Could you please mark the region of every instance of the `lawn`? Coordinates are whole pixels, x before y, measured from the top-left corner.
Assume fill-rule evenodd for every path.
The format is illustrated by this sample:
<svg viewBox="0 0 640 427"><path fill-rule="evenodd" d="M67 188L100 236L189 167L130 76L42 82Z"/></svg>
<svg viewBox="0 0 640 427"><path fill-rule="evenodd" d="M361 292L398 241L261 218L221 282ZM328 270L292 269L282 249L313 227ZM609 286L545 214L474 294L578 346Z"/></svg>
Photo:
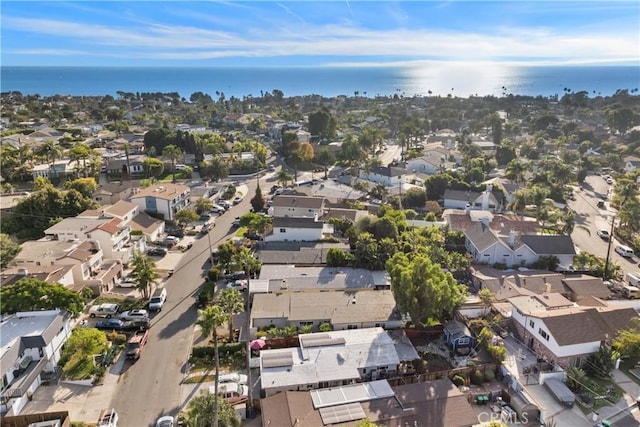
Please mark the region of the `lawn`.
<svg viewBox="0 0 640 427"><path fill-rule="evenodd" d="M241 227L235 232L235 236L240 237L244 237L244 235L248 230L248 228L246 227Z"/></svg>

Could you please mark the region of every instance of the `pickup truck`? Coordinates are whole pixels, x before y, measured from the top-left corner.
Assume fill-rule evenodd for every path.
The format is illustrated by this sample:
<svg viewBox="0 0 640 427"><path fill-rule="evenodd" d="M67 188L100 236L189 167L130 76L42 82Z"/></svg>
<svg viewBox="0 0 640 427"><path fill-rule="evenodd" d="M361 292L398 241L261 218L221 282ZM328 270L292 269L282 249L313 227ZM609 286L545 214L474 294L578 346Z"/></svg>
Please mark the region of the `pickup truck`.
<svg viewBox="0 0 640 427"><path fill-rule="evenodd" d="M110 318L116 315L120 310L119 305L111 303L103 303L105 304L95 305L90 308L89 313L90 317L94 318L95 317L103 317Z"/></svg>
<svg viewBox="0 0 640 427"><path fill-rule="evenodd" d="M135 360L139 359L142 350L147 341L149 334L149 330L139 330L134 333L129 340L127 345L126 352L126 358Z"/></svg>

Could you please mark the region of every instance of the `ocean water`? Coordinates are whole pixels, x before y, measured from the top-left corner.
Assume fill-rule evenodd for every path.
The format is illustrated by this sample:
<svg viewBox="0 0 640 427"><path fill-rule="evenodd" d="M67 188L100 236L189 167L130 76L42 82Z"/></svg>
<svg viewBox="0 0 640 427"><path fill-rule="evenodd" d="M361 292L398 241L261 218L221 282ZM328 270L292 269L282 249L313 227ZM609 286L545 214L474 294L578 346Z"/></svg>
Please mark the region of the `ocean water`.
<svg viewBox="0 0 640 427"><path fill-rule="evenodd" d="M8 66L0 68L0 88L2 92L19 91L24 94L89 96L116 95L118 91L127 92L176 92L188 99L193 92L204 92L217 99L220 92L227 97L261 96L261 92L282 91L285 97L315 94L329 97L358 94L366 97L401 95L407 96L422 95L467 97L471 95L490 95L501 96L507 94L537 96L563 95L566 89L576 92L585 90L592 96L613 94L619 89L635 89L640 87L640 66L515 66L459 64L436 64L438 65L371 67L241 67L165 67L30 67Z"/></svg>

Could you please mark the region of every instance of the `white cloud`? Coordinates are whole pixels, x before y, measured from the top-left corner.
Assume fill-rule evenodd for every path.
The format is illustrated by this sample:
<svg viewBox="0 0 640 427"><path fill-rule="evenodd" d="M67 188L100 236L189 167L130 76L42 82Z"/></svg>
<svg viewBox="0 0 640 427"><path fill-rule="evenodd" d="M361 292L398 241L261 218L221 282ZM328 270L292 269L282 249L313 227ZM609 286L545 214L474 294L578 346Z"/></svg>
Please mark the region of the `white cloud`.
<svg viewBox="0 0 640 427"><path fill-rule="evenodd" d="M352 24L338 25L313 25L306 23L302 31L300 24L262 28L255 27L244 33L190 26L142 22L135 27L96 25L49 19L19 18L4 16L3 28L59 38L60 50L50 48L49 52L63 52L71 46L90 51L129 58L133 50L136 58L191 59L201 60L217 58L311 56L342 57L353 63L358 57L381 56L403 60L407 58L445 58L450 60L539 61L556 61L565 63L638 61L640 50L637 31L611 28L604 30L570 34L566 28L560 32L545 28L496 28L492 34L428 29L412 30L402 29L380 30L365 29ZM27 55L34 50L18 50L14 48L12 52ZM280 5L288 13L303 20L284 5Z"/></svg>

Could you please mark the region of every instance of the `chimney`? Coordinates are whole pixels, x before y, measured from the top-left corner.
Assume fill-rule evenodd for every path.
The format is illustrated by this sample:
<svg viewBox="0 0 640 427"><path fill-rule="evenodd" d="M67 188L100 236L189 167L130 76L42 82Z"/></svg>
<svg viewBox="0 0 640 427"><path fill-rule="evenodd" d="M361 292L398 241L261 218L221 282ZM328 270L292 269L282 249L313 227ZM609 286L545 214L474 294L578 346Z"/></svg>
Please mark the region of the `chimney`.
<svg viewBox="0 0 640 427"><path fill-rule="evenodd" d="M551 284L547 282L546 283L546 278L545 281L545 293L551 293Z"/></svg>
<svg viewBox="0 0 640 427"><path fill-rule="evenodd" d="M509 233L509 246L512 250L514 248L515 244L516 237L516 233L512 230L510 230Z"/></svg>

